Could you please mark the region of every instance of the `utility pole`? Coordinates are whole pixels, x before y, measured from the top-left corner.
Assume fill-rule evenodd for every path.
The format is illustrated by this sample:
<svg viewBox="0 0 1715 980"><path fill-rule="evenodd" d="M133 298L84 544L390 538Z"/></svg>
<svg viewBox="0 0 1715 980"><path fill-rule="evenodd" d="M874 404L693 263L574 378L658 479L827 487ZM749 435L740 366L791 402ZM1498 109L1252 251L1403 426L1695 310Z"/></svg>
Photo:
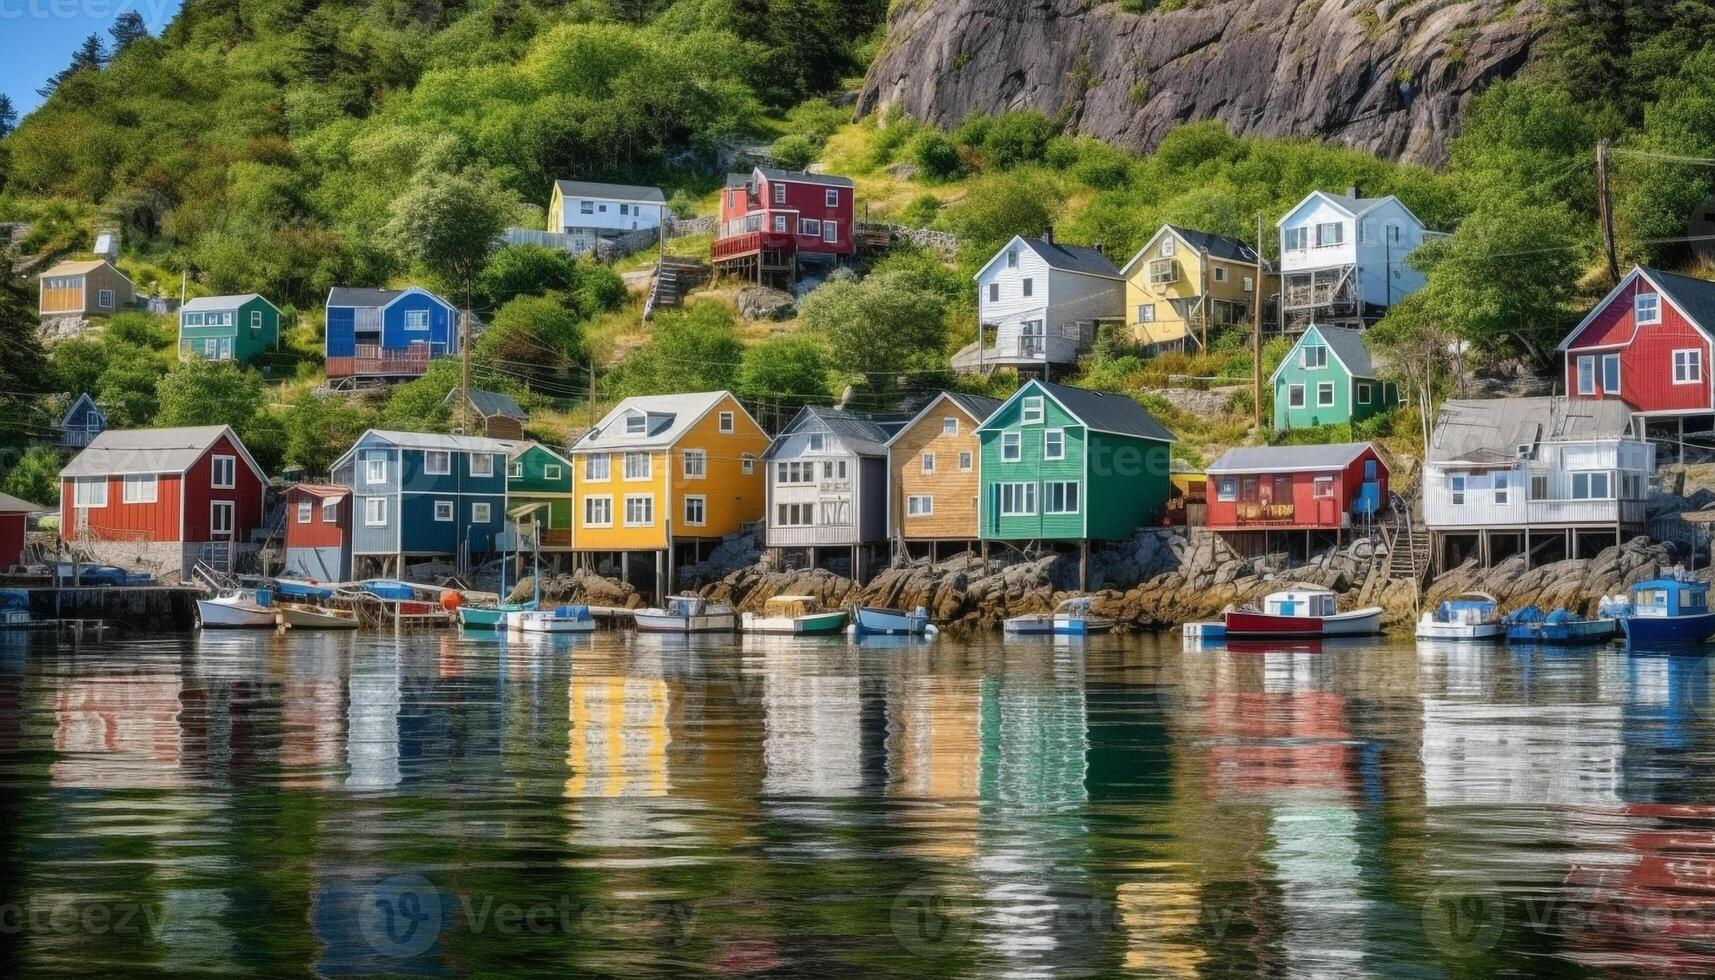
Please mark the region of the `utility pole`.
<svg viewBox="0 0 1715 980"><path fill-rule="evenodd" d="M588 370L589 378L587 394L587 410L589 427L593 430L597 421L596 410L596 363L592 354L588 362Z"/></svg>
<svg viewBox="0 0 1715 980"><path fill-rule="evenodd" d="M1261 423L1260 406L1261 402L1262 308L1262 298L1264 289L1262 240L1263 230L1263 215L1258 211L1256 237L1253 244L1254 253L1256 257L1256 268L1253 286L1253 425L1260 433Z"/></svg>
<svg viewBox="0 0 1715 980"><path fill-rule="evenodd" d="M471 435L470 370L470 291L467 285L465 306L461 314L460 333L461 377L461 430L464 435Z"/></svg>
<svg viewBox="0 0 1715 980"><path fill-rule="evenodd" d="M1603 137L1596 146L1596 166L1598 186L1598 205L1610 282L1618 282L1620 277L1616 251L1609 167L1609 140Z"/></svg>

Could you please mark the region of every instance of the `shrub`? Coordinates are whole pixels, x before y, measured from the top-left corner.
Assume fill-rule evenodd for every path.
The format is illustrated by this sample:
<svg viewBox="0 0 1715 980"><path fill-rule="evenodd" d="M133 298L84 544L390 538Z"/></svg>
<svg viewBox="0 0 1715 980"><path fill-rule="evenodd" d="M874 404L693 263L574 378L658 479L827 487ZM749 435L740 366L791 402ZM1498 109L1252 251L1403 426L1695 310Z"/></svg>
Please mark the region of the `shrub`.
<svg viewBox="0 0 1715 980"><path fill-rule="evenodd" d="M982 146L984 152L991 165L1004 169L1042 160L1049 140L1055 135L1055 126L1044 114L1033 110L1006 113L996 118L986 133Z"/></svg>
<svg viewBox="0 0 1715 980"><path fill-rule="evenodd" d="M964 169L957 146L946 135L930 130L920 134L913 143L912 155L923 176L932 181L946 180L957 176Z"/></svg>
<svg viewBox="0 0 1715 980"><path fill-rule="evenodd" d="M771 148L771 154L777 166L790 170L803 170L819 156L820 148L807 137L799 134L792 134L776 139Z"/></svg>

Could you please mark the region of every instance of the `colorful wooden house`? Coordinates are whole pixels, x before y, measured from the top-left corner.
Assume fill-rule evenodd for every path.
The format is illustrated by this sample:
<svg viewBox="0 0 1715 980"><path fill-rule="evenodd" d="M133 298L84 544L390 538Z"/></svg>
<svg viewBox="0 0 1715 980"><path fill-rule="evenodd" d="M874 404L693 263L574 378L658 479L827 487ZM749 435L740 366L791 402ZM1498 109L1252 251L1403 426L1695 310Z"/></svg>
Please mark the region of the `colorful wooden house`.
<svg viewBox="0 0 1715 980"><path fill-rule="evenodd" d="M942 544L965 546L980 541L978 502L980 491L979 464L982 446L976 430L1002 403L996 399L949 391L940 393L887 441L889 501L889 538L908 549L913 545L926 545L931 558L937 558Z"/></svg>
<svg viewBox="0 0 1715 980"><path fill-rule="evenodd" d="M352 490L352 554L360 576L373 571L401 575L407 558L450 560L456 567L467 568L497 550L496 538L504 528L507 494L507 466L514 444L486 438L371 429L365 432L332 466L332 483Z"/></svg>
<svg viewBox="0 0 1715 980"><path fill-rule="evenodd" d="M8 569L22 560L28 519L31 514L52 512L53 508L29 502L0 492L0 570Z"/></svg>
<svg viewBox="0 0 1715 980"><path fill-rule="evenodd" d="M103 561L130 567L146 567L163 577L178 577L199 561L220 569L231 569L243 554L254 549L253 532L261 525L266 478L230 426L213 426L103 431L61 470L61 536Z"/></svg>
<svg viewBox="0 0 1715 980"><path fill-rule="evenodd" d="M521 547L539 541L542 554L563 554L572 551L574 530L573 511L574 489L573 462L568 458L536 441L517 443L509 460L507 479L508 513L518 530Z"/></svg>
<svg viewBox="0 0 1715 980"><path fill-rule="evenodd" d="M1361 328L1378 320L1395 302L1423 287L1424 275L1405 261L1424 241L1442 236L1431 230L1395 196L1360 197L1355 186L1343 194L1318 190L1310 193L1279 220L1281 293L1280 312L1282 328L1295 332L1312 323Z"/></svg>
<svg viewBox="0 0 1715 980"><path fill-rule="evenodd" d="M1715 282L1644 267L1634 267L1560 343L1566 392L1576 399L1624 401L1651 434L1682 447L1685 432L1708 433L1715 424L1715 383L1711 374L1711 342L1715 335Z"/></svg>
<svg viewBox="0 0 1715 980"><path fill-rule="evenodd" d="M1641 420L1622 400L1545 397L1447 401L1439 409L1423 469L1422 520L1431 533L1435 566L1445 568L1473 557L1487 565L1522 552L1530 564L1588 555L1646 529L1649 482L1655 466L1655 446L1637 430Z"/></svg>
<svg viewBox="0 0 1715 980"><path fill-rule="evenodd" d="M44 319L68 316L108 316L133 305L135 298L135 288L131 280L106 260L61 262L43 273L39 282L39 314Z"/></svg>
<svg viewBox="0 0 1715 980"><path fill-rule="evenodd" d="M352 570L352 491L349 487L327 484L295 484L286 491L285 574L316 582L335 583L350 581Z"/></svg>
<svg viewBox="0 0 1715 980"><path fill-rule="evenodd" d="M822 407L806 406L772 442L764 457L768 465L766 546L780 556L787 550L804 554L810 567L818 567L825 557L849 555L848 575L862 583L887 539L889 502L888 441L905 425L905 417L868 417Z"/></svg>
<svg viewBox="0 0 1715 980"><path fill-rule="evenodd" d="M107 428L108 421L104 411L98 406L88 393L82 393L73 402L59 423L60 445L67 448L83 448Z"/></svg>
<svg viewBox="0 0 1715 980"><path fill-rule="evenodd" d="M1398 404L1397 387L1379 378L1368 348L1359 330L1313 324L1307 328L1273 373L1270 380L1274 395L1274 428L1282 430L1361 421Z"/></svg>
<svg viewBox="0 0 1715 980"><path fill-rule="evenodd" d="M525 438L523 427L528 421L528 413L508 394L470 388L468 401L473 433L504 440L521 440ZM450 417L455 426L461 422L458 387L449 391L443 403L451 409Z"/></svg>
<svg viewBox="0 0 1715 980"><path fill-rule="evenodd" d="M730 174L721 197L719 224L710 250L715 273L785 287L796 281L802 265L831 266L855 256L855 186L849 178L757 167L747 174Z"/></svg>
<svg viewBox="0 0 1715 980"><path fill-rule="evenodd" d="M1373 524L1388 500L1389 469L1373 445L1364 441L1344 444L1243 447L1228 450L1207 467L1207 527L1220 532L1243 553L1262 553L1278 542L1291 546L1291 539L1274 537L1279 532L1302 532L1307 552L1320 536L1338 541L1346 530Z"/></svg>
<svg viewBox="0 0 1715 980"><path fill-rule="evenodd" d="M659 187L600 183L584 181L556 180L554 185L548 210L548 227L550 231L570 237L570 251L578 255L594 248L601 239L611 239L634 231L659 228L663 223L666 199Z"/></svg>
<svg viewBox="0 0 1715 980"><path fill-rule="evenodd" d="M277 307L259 294L251 293L242 295L203 297L190 300L181 307L179 317L179 339L180 357L198 355L210 360L233 360L245 362L278 346L281 315Z"/></svg>
<svg viewBox="0 0 1715 980"><path fill-rule="evenodd" d="M1123 323L1126 286L1121 273L1100 249L1057 243L1050 227L1040 239L1017 236L1000 249L975 275L978 297L979 342L954 355L953 366L962 372L984 372L1004 366L1046 375L1055 367L1073 365L1079 355L1089 350L1102 323Z"/></svg>
<svg viewBox="0 0 1715 980"><path fill-rule="evenodd" d="M761 521L765 504L764 471L761 459L770 442L765 432L729 391L626 398L571 447L575 494L574 562L594 564L607 555L616 558L624 577L659 596L673 589L676 569L699 560L720 539ZM653 557L652 567L633 569L633 556Z"/></svg>
<svg viewBox="0 0 1715 980"><path fill-rule="evenodd" d="M1133 342L1158 348L1183 348L1189 345L1206 346L1209 330L1251 322L1258 297L1257 280L1258 255L1253 247L1239 239L1164 223L1121 270L1126 282L1125 312L1128 319L1128 333ZM1278 279L1264 263L1261 296L1265 299L1276 292Z"/></svg>
<svg viewBox="0 0 1715 980"><path fill-rule="evenodd" d="M1090 540L1122 540L1143 526L1159 523L1168 497L1172 434L1131 398L1034 380L1027 382L980 426L980 528L983 541L1077 541L1085 551Z"/></svg>
<svg viewBox="0 0 1715 980"><path fill-rule="evenodd" d="M422 375L431 359L460 352L459 313L451 303L419 287L414 286L401 290L345 287L333 287L327 300L325 322L325 358L327 375L331 383L406 379Z"/></svg>

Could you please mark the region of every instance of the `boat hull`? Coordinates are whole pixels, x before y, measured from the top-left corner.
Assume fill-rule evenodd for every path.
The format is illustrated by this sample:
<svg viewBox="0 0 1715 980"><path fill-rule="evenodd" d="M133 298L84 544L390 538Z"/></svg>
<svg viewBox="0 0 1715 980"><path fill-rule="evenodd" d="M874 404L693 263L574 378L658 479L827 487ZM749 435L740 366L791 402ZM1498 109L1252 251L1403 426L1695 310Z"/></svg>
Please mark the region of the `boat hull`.
<svg viewBox="0 0 1715 980"><path fill-rule="evenodd" d="M1423 621L1417 625L1416 638L1422 640L1467 641L1490 641L1502 639L1505 629L1502 623L1476 623L1472 624Z"/></svg>
<svg viewBox="0 0 1715 980"><path fill-rule="evenodd" d="M733 613L702 614L689 616L674 615L661 611L647 611L641 610L634 613L635 627L640 632L690 634L713 633L734 633L737 628L737 615Z"/></svg>
<svg viewBox="0 0 1715 980"><path fill-rule="evenodd" d="M1633 644L1675 644L1700 643L1715 634L1715 612L1692 615L1674 616L1628 616L1620 618L1620 625L1627 641Z"/></svg>
<svg viewBox="0 0 1715 980"><path fill-rule="evenodd" d="M286 606L278 606L279 620L282 625L296 629L313 629L354 630L358 628L359 624L355 613L343 610L301 608Z"/></svg>
<svg viewBox="0 0 1715 980"><path fill-rule="evenodd" d="M1055 632L1055 618L1049 614L1030 614L1006 619L1003 625L1004 633L1012 635L1049 635Z"/></svg>
<svg viewBox="0 0 1715 980"><path fill-rule="evenodd" d="M504 605L495 607L473 607L459 606L458 611L459 625L469 629L504 629L507 625L507 618L510 613L526 610L531 607L524 605Z"/></svg>
<svg viewBox="0 0 1715 980"><path fill-rule="evenodd" d="M1224 618L1224 632L1228 637L1282 638L1368 636L1380 633L1382 608L1373 607L1324 617L1279 615L1253 611L1236 610L1227 612Z"/></svg>
<svg viewBox="0 0 1715 980"><path fill-rule="evenodd" d="M897 636L904 635L927 635L935 632L935 627L924 617L893 610L858 607L854 617L855 628L862 633Z"/></svg>
<svg viewBox="0 0 1715 980"><path fill-rule="evenodd" d="M274 610L259 606L227 604L211 600L197 600L197 608L199 621L203 629L271 629L278 626Z"/></svg>
<svg viewBox="0 0 1715 980"><path fill-rule="evenodd" d="M1052 624L1052 634L1066 636L1086 636L1106 634L1111 631L1114 625L1112 620L1096 617L1078 617L1056 616Z"/></svg>
<svg viewBox="0 0 1715 980"><path fill-rule="evenodd" d="M839 634L846 625L847 616L844 610L796 617L763 617L746 614L741 624L744 632L752 634L810 636Z"/></svg>
<svg viewBox="0 0 1715 980"><path fill-rule="evenodd" d="M506 628L512 632L546 634L570 634L594 632L596 627L595 620L586 614L580 617L562 614L557 610L528 609L509 612L506 617Z"/></svg>
<svg viewBox="0 0 1715 980"><path fill-rule="evenodd" d="M1570 645L1604 643L1614 636L1617 627L1613 619L1598 619L1585 621L1558 623L1515 623L1507 627L1506 636L1509 643L1552 645Z"/></svg>

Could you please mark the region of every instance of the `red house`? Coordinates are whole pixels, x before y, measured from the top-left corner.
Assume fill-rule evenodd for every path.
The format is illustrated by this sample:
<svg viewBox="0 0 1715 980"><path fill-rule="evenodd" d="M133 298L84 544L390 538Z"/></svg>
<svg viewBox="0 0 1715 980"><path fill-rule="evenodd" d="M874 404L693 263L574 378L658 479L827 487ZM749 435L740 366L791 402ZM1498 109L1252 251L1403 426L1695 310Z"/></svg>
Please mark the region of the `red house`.
<svg viewBox="0 0 1715 980"><path fill-rule="evenodd" d="M0 571L21 562L25 537L27 520L30 514L52 510L0 492Z"/></svg>
<svg viewBox="0 0 1715 980"><path fill-rule="evenodd" d="M1624 400L1658 434L1708 430L1715 411L1715 391L1710 374L1711 342L1715 335L1715 283L1651 268L1635 267L1589 313L1557 348L1564 353L1565 391L1573 398Z"/></svg>
<svg viewBox="0 0 1715 980"><path fill-rule="evenodd" d="M232 428L224 425L140 430L104 430L61 471L61 536L99 561L151 570L163 578L180 577L198 561L223 569L233 567L241 555L254 549L253 533L262 523L265 477Z"/></svg>
<svg viewBox="0 0 1715 980"><path fill-rule="evenodd" d="M785 287L797 280L801 264L831 265L854 255L854 184L848 178L756 167L750 174L730 174L721 199L720 223L710 254L716 272Z"/></svg>
<svg viewBox="0 0 1715 980"><path fill-rule="evenodd" d="M1207 524L1213 531L1259 533L1238 542L1268 548L1270 531L1303 531L1307 547L1318 532L1332 532L1337 541L1343 531L1373 519L1387 500L1389 473L1386 465L1370 442L1327 445L1296 445L1232 448L1207 467Z"/></svg>
<svg viewBox="0 0 1715 980"><path fill-rule="evenodd" d="M291 487L286 494L285 570L287 574L318 582L343 582L349 580L351 568L351 488L335 485L298 484Z"/></svg>

